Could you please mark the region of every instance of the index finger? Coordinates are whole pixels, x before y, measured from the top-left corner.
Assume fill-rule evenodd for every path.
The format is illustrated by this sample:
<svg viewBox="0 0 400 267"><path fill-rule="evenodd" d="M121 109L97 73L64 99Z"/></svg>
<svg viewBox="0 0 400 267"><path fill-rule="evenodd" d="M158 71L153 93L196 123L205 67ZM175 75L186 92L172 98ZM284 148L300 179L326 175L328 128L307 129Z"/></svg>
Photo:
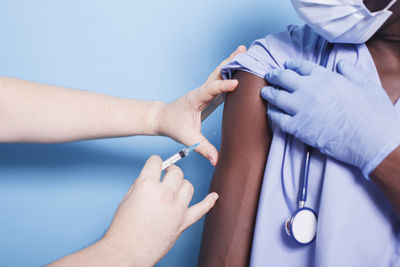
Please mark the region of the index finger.
<svg viewBox="0 0 400 267"><path fill-rule="evenodd" d="M296 59L294 59L285 62L285 68L288 69L292 70L296 72L301 75L306 76L313 74L321 73L326 69L319 65L309 61Z"/></svg>
<svg viewBox="0 0 400 267"><path fill-rule="evenodd" d="M198 107L203 108L216 98L218 96L224 93L229 92L235 89L238 85L238 80L217 80L206 84L196 90L196 94L193 102L198 106ZM223 101L213 102L214 105L219 106L225 99L224 95L221 100Z"/></svg>
<svg viewBox="0 0 400 267"><path fill-rule="evenodd" d="M278 86L288 91L289 92L293 92L298 90L302 85L302 80L306 77L304 77L300 75L296 72L292 70L288 69L283 70L275 69L268 73L267 74L265 78L266 78L268 82L276 86Z"/></svg>
<svg viewBox="0 0 400 267"><path fill-rule="evenodd" d="M187 212L185 220L183 226L183 230L187 228L196 222L208 212L215 204L218 198L218 194L216 193L210 193L200 202L190 207Z"/></svg>
<svg viewBox="0 0 400 267"><path fill-rule="evenodd" d="M162 161L160 157L156 155L152 155L146 162L140 174L139 178L142 179L151 179L159 181L161 176L162 168Z"/></svg>

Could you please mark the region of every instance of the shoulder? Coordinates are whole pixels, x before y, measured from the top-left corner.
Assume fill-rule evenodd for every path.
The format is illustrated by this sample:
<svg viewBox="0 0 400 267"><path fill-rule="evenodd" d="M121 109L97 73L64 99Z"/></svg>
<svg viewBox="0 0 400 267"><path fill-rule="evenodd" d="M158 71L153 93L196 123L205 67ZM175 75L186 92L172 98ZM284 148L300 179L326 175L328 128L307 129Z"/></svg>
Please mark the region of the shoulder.
<svg viewBox="0 0 400 267"><path fill-rule="evenodd" d="M285 31L270 34L263 38L254 41L247 52L237 56L222 69L221 73L224 78L231 78L235 70L240 70L249 72L264 79L265 74L274 69L283 67L285 61L294 58L310 59L314 56L318 46L322 38L307 25L299 26L289 25Z"/></svg>

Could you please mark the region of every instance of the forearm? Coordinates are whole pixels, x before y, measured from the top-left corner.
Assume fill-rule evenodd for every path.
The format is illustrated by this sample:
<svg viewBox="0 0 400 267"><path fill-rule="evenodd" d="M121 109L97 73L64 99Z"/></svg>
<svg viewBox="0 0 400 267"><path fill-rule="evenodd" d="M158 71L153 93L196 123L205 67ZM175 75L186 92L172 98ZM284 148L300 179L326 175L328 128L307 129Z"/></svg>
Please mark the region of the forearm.
<svg viewBox="0 0 400 267"><path fill-rule="evenodd" d="M82 250L69 255L62 258L48 265L50 267L74 266L99 266L97 267L104 266L110 266L110 264L113 264L107 256L108 254L107 250L103 247L101 243L97 243L93 245Z"/></svg>
<svg viewBox="0 0 400 267"><path fill-rule="evenodd" d="M373 172L371 176L373 181L378 185L391 203L398 216L400 216L400 146L385 158L382 162Z"/></svg>
<svg viewBox="0 0 400 267"><path fill-rule="evenodd" d="M254 163L254 169L251 164L237 172L234 164L242 164L242 162L233 161L223 166L217 167L210 190L218 193L220 197L214 209L210 211L205 222L200 259L200 266L248 266L251 249L252 240L262 178L262 172L259 167L261 164Z"/></svg>
<svg viewBox="0 0 400 267"><path fill-rule="evenodd" d="M0 136L0 142L34 142L45 143L64 142L88 139L135 135L148 135L155 134L154 123L155 116L161 104L160 102L140 101L114 97L96 93L41 84L12 78L0 77L0 123L1 127Z"/></svg>
<svg viewBox="0 0 400 267"><path fill-rule="evenodd" d="M96 243L86 248L74 253L64 257L48 265L50 267L77 266L93 267L110 266L119 266L123 267L139 266L141 265L131 261L135 256L136 251L134 251L128 255L125 255L121 252L125 251L112 246L103 239ZM136 258L140 258L138 255ZM152 266L148 264L147 266Z"/></svg>
<svg viewBox="0 0 400 267"><path fill-rule="evenodd" d="M260 89L265 85L265 81L248 73L237 72L234 77L239 79L239 87L232 93L228 95L225 104L222 131L222 141L219 161L211 185L211 191L217 192L220 196L216 205L206 218L199 262L200 266L247 266L249 261L251 246L260 190L271 137L268 129L266 113L266 108L260 97Z"/></svg>

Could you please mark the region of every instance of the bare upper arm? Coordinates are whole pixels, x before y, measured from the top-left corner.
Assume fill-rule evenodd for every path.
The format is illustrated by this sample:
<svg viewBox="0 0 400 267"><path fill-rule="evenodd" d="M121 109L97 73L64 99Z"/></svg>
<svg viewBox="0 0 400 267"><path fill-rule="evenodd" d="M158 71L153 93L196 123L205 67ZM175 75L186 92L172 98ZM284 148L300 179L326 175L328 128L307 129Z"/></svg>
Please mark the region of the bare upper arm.
<svg viewBox="0 0 400 267"><path fill-rule="evenodd" d="M267 112L266 105L260 95L261 89L268 84L264 79L249 73L241 71L237 71L233 77L239 80L239 84L238 89L228 95L225 103L222 129L221 164L225 163L227 159L231 159L230 152L241 150L243 152L249 153L264 154L265 150L265 146L263 146L271 136L269 130L266 116ZM252 157L252 160L261 161L256 157Z"/></svg>
<svg viewBox="0 0 400 267"><path fill-rule="evenodd" d="M237 71L233 78L239 79L239 85L237 89L228 95L225 103L222 130L222 140L219 161L216 168L210 190L219 193L220 197L216 205L207 217L203 237L200 258L200 266L244 266L248 265L256 212L263 174L271 140L271 134L267 122L266 105L260 97L261 88L267 85L265 80L247 72Z"/></svg>

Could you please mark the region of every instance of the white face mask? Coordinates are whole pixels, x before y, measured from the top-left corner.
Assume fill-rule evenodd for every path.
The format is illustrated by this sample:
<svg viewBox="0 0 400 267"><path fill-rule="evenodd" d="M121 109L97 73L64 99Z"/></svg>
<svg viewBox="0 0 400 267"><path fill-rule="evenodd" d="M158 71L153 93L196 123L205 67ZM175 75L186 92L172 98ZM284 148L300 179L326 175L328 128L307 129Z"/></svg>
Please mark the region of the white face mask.
<svg viewBox="0 0 400 267"><path fill-rule="evenodd" d="M378 30L391 15L393 13L388 9L398 0L392 0L385 9L376 12L372 12L364 5L363 0L291 0L299 16L312 28L319 34L330 42L335 43L364 43L375 34Z"/></svg>

